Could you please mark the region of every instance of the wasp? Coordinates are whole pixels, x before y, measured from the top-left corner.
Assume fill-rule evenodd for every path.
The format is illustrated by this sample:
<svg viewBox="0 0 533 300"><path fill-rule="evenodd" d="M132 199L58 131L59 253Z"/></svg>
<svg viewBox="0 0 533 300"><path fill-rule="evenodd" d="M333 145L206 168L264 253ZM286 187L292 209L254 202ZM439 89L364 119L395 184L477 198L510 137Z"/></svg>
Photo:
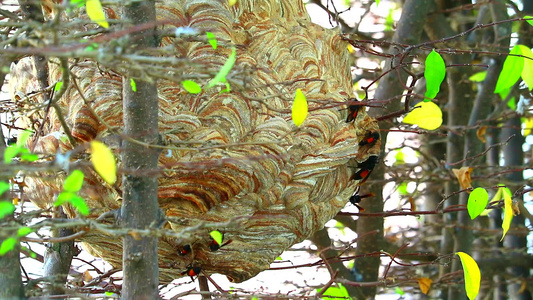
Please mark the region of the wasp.
<svg viewBox="0 0 533 300"><path fill-rule="evenodd" d="M376 155L371 155L367 160L363 162L358 164L358 168L360 168L360 170L355 173L352 177L353 180L361 180L360 183L364 183L368 178L374 168L378 162L380 158Z"/></svg>
<svg viewBox="0 0 533 300"><path fill-rule="evenodd" d="M222 247L232 242L232 240L229 240L225 242L221 245L213 238L209 241L208 245L211 251L213 252L218 250ZM222 235L222 241L224 237L224 236L223 232Z"/></svg>
<svg viewBox="0 0 533 300"><path fill-rule="evenodd" d="M349 111L346 121L348 123L356 119L357 116L360 111L362 106L358 105L351 105L348 107Z"/></svg>
<svg viewBox="0 0 533 300"><path fill-rule="evenodd" d="M187 275L191 277L191 280L195 281L194 280L194 276L195 276L199 275L202 269L200 268L202 267L195 266L197 267L189 266L188 266L186 271L185 271L179 274L183 276L186 275Z"/></svg>
<svg viewBox="0 0 533 300"><path fill-rule="evenodd" d="M360 212L363 212L365 209L359 205L362 199L375 196L375 194L374 193L370 193L362 195L359 194L360 188L359 186L358 186L354 193L349 199L350 203L358 208Z"/></svg>
<svg viewBox="0 0 533 300"><path fill-rule="evenodd" d="M370 145L371 148L380 138L380 136L378 132L367 132L367 133L361 142L359 142L359 146Z"/></svg>
<svg viewBox="0 0 533 300"><path fill-rule="evenodd" d="M190 253L191 253L192 250L190 245L185 245L183 246L178 246L178 253L180 256L184 256Z"/></svg>

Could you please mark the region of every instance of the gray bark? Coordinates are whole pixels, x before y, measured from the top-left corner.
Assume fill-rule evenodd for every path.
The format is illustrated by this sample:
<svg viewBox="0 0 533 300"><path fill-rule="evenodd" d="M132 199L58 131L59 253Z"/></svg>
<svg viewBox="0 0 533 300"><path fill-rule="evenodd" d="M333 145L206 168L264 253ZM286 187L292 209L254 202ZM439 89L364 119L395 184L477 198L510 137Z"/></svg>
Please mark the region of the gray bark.
<svg viewBox="0 0 533 300"><path fill-rule="evenodd" d="M123 227L143 229L151 227L158 223L159 210L157 194L158 185L156 173L159 151L125 140L122 147L123 151L123 168L127 170L123 177L123 200L120 217L120 222ZM157 236L142 236L138 241L128 234L124 238L123 261L124 280L122 295L122 299L158 299L158 271ZM144 142L158 144L158 97L156 84L141 80L136 80L137 92L132 91L130 84L130 78L123 78L123 96L124 134ZM135 25L155 21L155 1L142 1L126 5L124 9L124 17ZM132 35L131 49L137 49L158 46L155 28Z"/></svg>

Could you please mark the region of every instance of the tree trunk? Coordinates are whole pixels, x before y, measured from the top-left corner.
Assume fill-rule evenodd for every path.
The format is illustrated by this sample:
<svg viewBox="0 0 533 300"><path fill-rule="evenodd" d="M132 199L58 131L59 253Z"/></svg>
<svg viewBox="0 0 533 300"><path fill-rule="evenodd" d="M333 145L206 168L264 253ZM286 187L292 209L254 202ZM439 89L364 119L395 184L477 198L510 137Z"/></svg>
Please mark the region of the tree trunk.
<svg viewBox="0 0 533 300"><path fill-rule="evenodd" d="M505 123L502 133L501 140L505 141L514 134L514 138L510 140L507 144L503 146L503 150L504 166L523 166L523 154L522 147L524 140L520 132L521 122L519 117L514 117ZM521 214L513 217L509 232L505 237L503 242L507 255L522 255L520 252L527 247L527 240L525 235L519 234L525 230L525 219ZM523 282L513 282L508 283L507 299L526 300L533 298L530 292L527 288L520 293ZM514 279L525 280L529 277L530 269L526 264L521 266L515 266L507 268L507 273ZM511 182L523 183L523 176L521 171L508 174L507 179ZM519 186L510 187L512 191L516 190ZM517 201L523 201L522 197L518 197Z"/></svg>
<svg viewBox="0 0 533 300"><path fill-rule="evenodd" d="M50 243L47 247L44 257L44 276L50 278L50 286L46 288L46 295L61 295L65 294L65 286L73 257L76 253L76 249L74 245L74 240L57 243ZM71 228L62 228L58 230L53 230L52 236L57 237L65 237L74 234L74 230ZM56 218L64 218L68 217L64 213L61 207L57 207L58 212L54 214Z"/></svg>
<svg viewBox="0 0 533 300"><path fill-rule="evenodd" d="M123 200L120 217L121 225L126 228L137 229L144 229L155 226L158 222L159 210L157 193L159 188L156 174L159 151L125 140L122 147L123 151L122 161L125 172L123 176ZM125 235L123 242L123 265L124 279L122 295L122 299L158 299L158 277L159 279L157 246L158 240L156 236L140 236ZM123 77L123 96L124 134L141 141L152 144L158 144L158 94L156 84L142 80L136 80L136 92L132 89L129 78ZM155 21L155 1L142 1L126 5L124 11L125 18L136 25ZM136 49L151 47L157 47L158 43L154 28L132 35L131 49ZM133 77L140 74L129 74Z"/></svg>
<svg viewBox="0 0 533 300"><path fill-rule="evenodd" d="M393 37L393 42L403 44L415 44L419 41L425 21L429 11L434 5L433 1L427 1L407 0L403 7L402 15L398 23L398 26ZM359 237L356 250L356 255L378 252L382 249L383 239L383 217L359 217L357 227L357 233ZM386 75L379 81L379 85L375 95L375 100L385 100L403 94L405 84L407 75L401 70L402 75L401 79L394 70ZM354 266L356 272L362 274L364 282L378 280L380 261L380 257L366 257L364 258L356 259ZM370 199L363 199L361 205L368 213L383 212L383 198L381 185L373 185L370 191L376 195ZM396 111L401 109L400 101L394 101L387 108L387 113L380 109L370 109L369 114L374 117L380 116L390 112ZM361 289L367 298L373 298L376 293L376 287L362 287ZM381 166L375 169L373 173L373 178L384 178L384 168ZM388 123L380 125L382 132L386 132L391 126ZM386 133L381 135L382 145L382 151L386 143L387 137ZM367 232L378 231L377 235L365 235ZM388 70L391 64L389 59L385 64ZM395 53L395 49L391 48L388 53ZM395 58L392 64L398 63Z"/></svg>

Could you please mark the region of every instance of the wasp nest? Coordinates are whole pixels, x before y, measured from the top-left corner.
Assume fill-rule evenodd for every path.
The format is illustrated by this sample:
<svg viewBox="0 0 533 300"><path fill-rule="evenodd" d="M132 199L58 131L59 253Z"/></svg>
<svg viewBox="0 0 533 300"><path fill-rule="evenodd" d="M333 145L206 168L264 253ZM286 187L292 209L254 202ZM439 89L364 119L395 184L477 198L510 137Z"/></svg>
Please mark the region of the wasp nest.
<svg viewBox="0 0 533 300"><path fill-rule="evenodd" d="M181 239L162 237L159 244L161 282L166 282L175 278L190 265L201 267L204 272L225 274L235 282L244 281L269 268L270 263L285 250L319 230L344 207L354 190L359 178L353 175L359 170L353 167L379 152L379 143L359 144L369 132L376 132L377 124L362 109L353 122L346 122L348 110L342 103L353 96L346 46L337 32L312 24L302 1L254 0L240 0L230 8L224 0L177 0L157 2L157 19L165 24L159 29L172 30L178 27L189 27L199 32L209 31L215 34L219 42L217 49L208 44L203 34L195 37L163 37L160 48L171 52L177 63L168 67L170 71L161 73L157 82L159 98L159 128L163 143L176 146L175 150L163 151L160 157L159 203L168 220L164 227L178 233L191 226L216 223L229 225L216 228L225 234L224 239L233 241L214 252L209 247L209 229L205 228ZM120 128L122 121L122 77L111 68L87 59L73 62L72 73L93 111L111 126ZM109 129L94 116L71 83L59 103L73 136L81 143L99 138L111 146ZM120 207L121 183L107 186L89 167L85 167L86 178L82 194L92 209L90 217L95 218L103 213ZM92 230L81 239L87 250L116 266L121 264L121 240ZM205 85L224 64L232 52L236 48L236 63L227 78L232 90L221 94L219 85L195 95L185 91L180 82L188 78ZM43 135L39 140L36 150L50 154L72 150L55 115L51 112ZM21 61L14 67L12 93L15 100L20 101L38 89L27 61ZM34 180L31 194L34 202L43 207L49 205L63 180L51 175ZM291 118L292 100L298 87L306 95L309 106L309 116L299 128L294 125ZM60 78L59 68L50 62L50 83ZM39 112L25 118L31 123L42 122L45 113ZM108 18L120 18L120 11L106 8ZM70 215L75 217L75 212L67 208Z"/></svg>

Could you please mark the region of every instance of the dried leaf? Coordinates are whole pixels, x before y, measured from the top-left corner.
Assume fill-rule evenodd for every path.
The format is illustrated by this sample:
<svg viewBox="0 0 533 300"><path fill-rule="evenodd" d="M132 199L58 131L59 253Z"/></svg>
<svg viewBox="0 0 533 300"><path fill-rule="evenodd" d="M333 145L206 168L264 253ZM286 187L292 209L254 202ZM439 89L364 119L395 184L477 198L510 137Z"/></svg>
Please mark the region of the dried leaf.
<svg viewBox="0 0 533 300"><path fill-rule="evenodd" d="M129 231L128 234L134 238L136 240L141 240L142 238L142 237L139 232L135 231L131 230L133 231Z"/></svg>
<svg viewBox="0 0 533 300"><path fill-rule="evenodd" d="M489 128L486 126L481 126L476 132L476 134L479 140L484 143L486 142L486 138L485 137L487 128Z"/></svg>
<svg viewBox="0 0 533 300"><path fill-rule="evenodd" d="M413 198L414 197L409 197L408 200L410 204L411 208L411 211L416 211L417 209L416 204Z"/></svg>
<svg viewBox="0 0 533 300"><path fill-rule="evenodd" d="M433 280L429 278L425 277L421 278L417 278L417 279L419 286L420 289L423 294L427 295L432 284Z"/></svg>
<svg viewBox="0 0 533 300"><path fill-rule="evenodd" d="M521 214L518 202L516 202L512 204L513 217L514 216L516 216Z"/></svg>
<svg viewBox="0 0 533 300"><path fill-rule="evenodd" d="M471 181L471 172L474 170L470 167L462 167L459 169L452 169L452 170L454 174L458 179L458 181L462 189L467 189L472 188Z"/></svg>
<svg viewBox="0 0 533 300"><path fill-rule="evenodd" d="M90 274L88 270L86 270L83 274L83 281L88 282L92 280L93 278Z"/></svg>
<svg viewBox="0 0 533 300"><path fill-rule="evenodd" d="M521 282L520 288L517 293L517 294L521 294L525 291L527 287L527 284L526 279L525 281L522 277Z"/></svg>

